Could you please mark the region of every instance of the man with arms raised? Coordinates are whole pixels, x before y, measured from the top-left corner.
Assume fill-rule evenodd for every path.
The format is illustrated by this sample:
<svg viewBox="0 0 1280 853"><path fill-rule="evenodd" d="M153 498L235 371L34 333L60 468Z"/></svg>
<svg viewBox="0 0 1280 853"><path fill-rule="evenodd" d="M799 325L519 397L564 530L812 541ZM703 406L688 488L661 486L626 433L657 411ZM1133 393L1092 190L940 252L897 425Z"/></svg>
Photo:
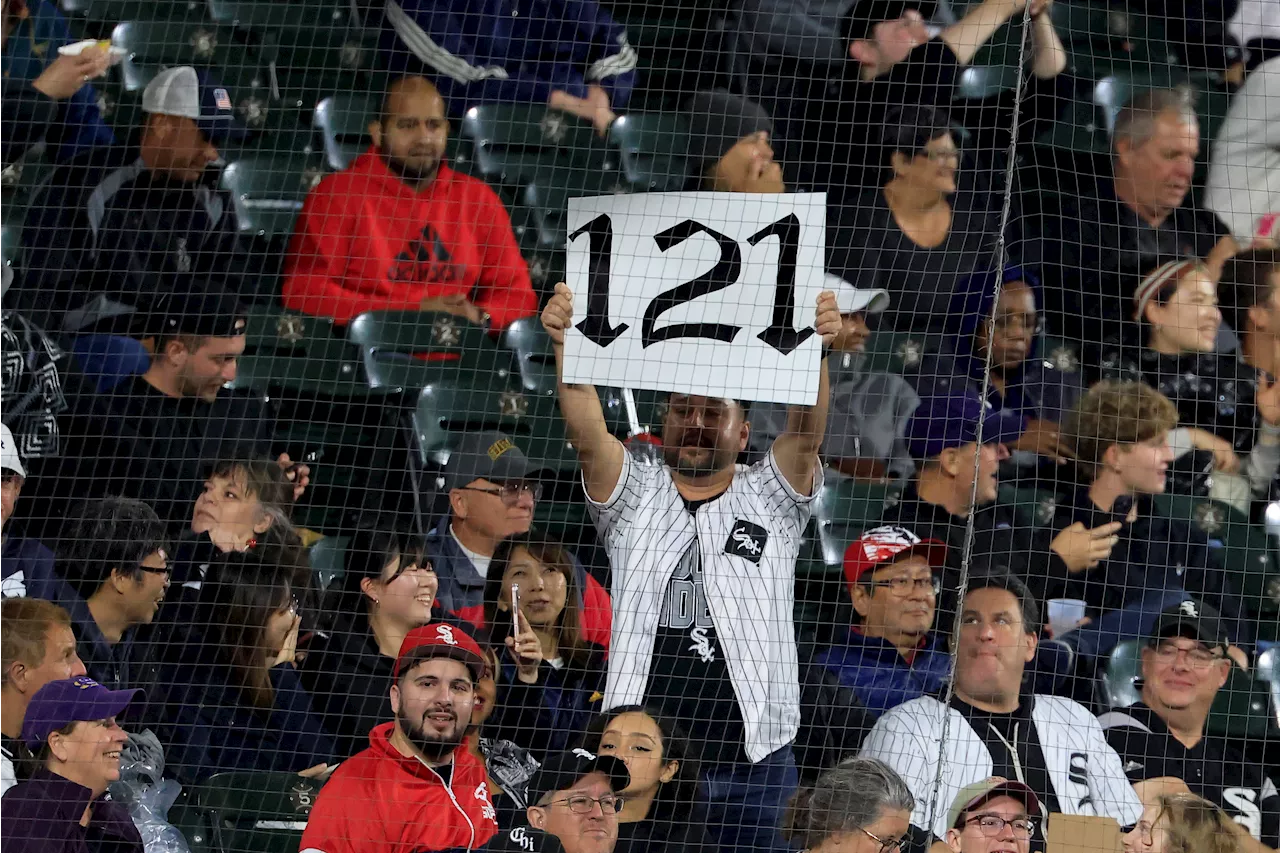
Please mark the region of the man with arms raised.
<svg viewBox="0 0 1280 853"><path fill-rule="evenodd" d="M662 427L663 466L643 466L609 433L595 387L560 383L560 401L570 440L579 453L590 510L613 567L614 629L605 701L605 707L650 702L690 730L703 766L703 783L708 802L708 832L721 849L787 850L778 830L784 804L798 781L792 746L799 720L798 663L792 612L795 566L801 537L822 479L818 456L827 414L828 372L823 358L816 404L790 408L786 432L778 437L764 460L746 469L735 464L750 435L742 406L736 400L672 393ZM573 323L573 293L561 282L542 315L563 378L565 330ZM817 300L816 331L827 347L842 327L834 294L825 290Z"/></svg>
<svg viewBox="0 0 1280 853"><path fill-rule="evenodd" d="M395 721L376 726L370 733L370 747L341 764L319 795L302 839L302 853L378 853L474 850L486 844L497 832L495 810L489 799L485 765L461 746L471 718L477 687L486 667L479 645L463 631L448 624L434 623L410 631L402 643L393 672L390 696Z"/></svg>

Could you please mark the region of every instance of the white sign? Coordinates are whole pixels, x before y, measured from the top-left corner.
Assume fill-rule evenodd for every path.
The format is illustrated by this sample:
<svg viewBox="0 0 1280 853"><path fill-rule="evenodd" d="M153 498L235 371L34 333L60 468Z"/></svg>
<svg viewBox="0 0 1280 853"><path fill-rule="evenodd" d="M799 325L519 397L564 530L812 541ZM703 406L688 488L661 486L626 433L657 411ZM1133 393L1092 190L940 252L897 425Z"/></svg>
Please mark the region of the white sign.
<svg viewBox="0 0 1280 853"><path fill-rule="evenodd" d="M825 247L825 194L645 193L577 198L568 201L567 282L574 294L574 325L565 333L565 382L672 391L709 396L808 405L816 403L822 344L814 328L817 296L823 288Z"/></svg>

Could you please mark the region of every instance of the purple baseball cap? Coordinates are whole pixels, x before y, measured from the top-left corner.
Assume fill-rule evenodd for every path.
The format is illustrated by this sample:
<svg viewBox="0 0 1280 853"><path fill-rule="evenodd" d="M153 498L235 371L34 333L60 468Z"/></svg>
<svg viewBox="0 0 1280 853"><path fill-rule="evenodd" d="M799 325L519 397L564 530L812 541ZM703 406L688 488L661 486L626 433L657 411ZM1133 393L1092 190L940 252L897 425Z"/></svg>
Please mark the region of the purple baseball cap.
<svg viewBox="0 0 1280 853"><path fill-rule="evenodd" d="M977 440L980 423L983 444L1006 444L1015 441L1025 430L1025 423L1020 415L1009 409L996 410L985 404L976 392L963 387L944 387L940 384L921 392L920 403L907 425L906 436L907 447L915 459L924 460L937 456L947 448L963 446Z"/></svg>
<svg viewBox="0 0 1280 853"><path fill-rule="evenodd" d="M21 739L33 750L37 750L47 739L50 734L74 722L99 720L119 715L143 692L139 689L109 690L86 675L48 682L37 691L27 707L22 726Z"/></svg>

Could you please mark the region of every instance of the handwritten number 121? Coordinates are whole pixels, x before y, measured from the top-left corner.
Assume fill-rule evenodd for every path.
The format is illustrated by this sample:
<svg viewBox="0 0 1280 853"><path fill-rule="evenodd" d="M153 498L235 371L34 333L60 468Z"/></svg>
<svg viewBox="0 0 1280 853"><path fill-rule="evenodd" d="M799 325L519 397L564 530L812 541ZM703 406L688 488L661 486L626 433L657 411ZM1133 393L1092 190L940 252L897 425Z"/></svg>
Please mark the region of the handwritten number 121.
<svg viewBox="0 0 1280 853"><path fill-rule="evenodd" d="M709 322L679 323L654 328L663 313L677 306L730 287L738 282L742 266L741 251L737 241L695 220L687 219L657 234L653 238L660 251L665 252L700 233L716 241L720 250L719 262L704 274L660 293L651 300L643 315L641 331L642 348L674 338L691 337L731 342L742 329L736 325ZM746 240L752 247L769 237L778 237L780 247L771 325L756 337L784 355L788 355L816 331L811 327L798 331L794 327L794 298L800 222L793 212L766 226ZM608 307L613 232L608 214L601 214L568 236L571 241L584 234L589 236L589 276L586 315L575 327L600 347L608 346L629 328L628 324L610 325Z"/></svg>

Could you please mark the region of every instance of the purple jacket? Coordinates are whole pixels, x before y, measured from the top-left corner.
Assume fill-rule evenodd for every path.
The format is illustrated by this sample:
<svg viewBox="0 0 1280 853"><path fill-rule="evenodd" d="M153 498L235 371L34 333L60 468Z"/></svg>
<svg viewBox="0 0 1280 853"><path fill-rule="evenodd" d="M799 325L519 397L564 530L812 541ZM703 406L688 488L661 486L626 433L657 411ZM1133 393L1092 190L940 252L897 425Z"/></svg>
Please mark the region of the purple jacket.
<svg viewBox="0 0 1280 853"><path fill-rule="evenodd" d="M105 848L117 853L143 853L144 845L126 807L101 797L93 801L90 790L44 768L38 768L27 781L20 783L7 791L0 802L3 818L0 822L0 845L6 853L94 853ZM80 819L92 800L93 809L89 826L81 826Z"/></svg>

